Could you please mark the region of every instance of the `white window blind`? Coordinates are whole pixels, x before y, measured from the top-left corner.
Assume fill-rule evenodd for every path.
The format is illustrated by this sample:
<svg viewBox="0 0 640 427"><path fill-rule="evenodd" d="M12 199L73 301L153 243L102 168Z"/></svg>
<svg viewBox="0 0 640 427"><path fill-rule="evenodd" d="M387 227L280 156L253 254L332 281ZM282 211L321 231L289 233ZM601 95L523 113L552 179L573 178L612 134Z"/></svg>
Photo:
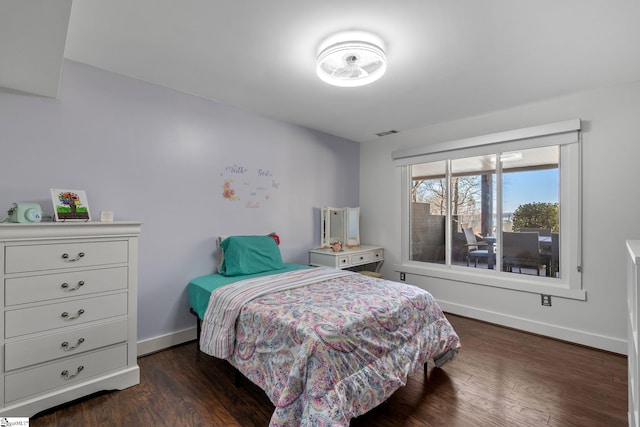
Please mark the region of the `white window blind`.
<svg viewBox="0 0 640 427"><path fill-rule="evenodd" d="M392 158L396 166L404 166L412 164L431 162L453 158L461 158L482 155L499 151L515 151L527 148L533 148L557 145L565 145L579 142L580 118L566 121L492 134L406 149L392 151Z"/></svg>

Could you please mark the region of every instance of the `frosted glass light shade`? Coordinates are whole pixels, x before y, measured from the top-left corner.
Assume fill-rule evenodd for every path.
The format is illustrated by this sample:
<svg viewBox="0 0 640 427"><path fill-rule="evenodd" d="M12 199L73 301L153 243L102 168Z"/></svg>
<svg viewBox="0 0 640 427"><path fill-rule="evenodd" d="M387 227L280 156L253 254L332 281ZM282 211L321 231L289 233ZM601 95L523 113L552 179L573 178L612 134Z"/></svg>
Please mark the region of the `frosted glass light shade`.
<svg viewBox="0 0 640 427"><path fill-rule="evenodd" d="M374 82L384 75L387 67L385 51L376 44L365 41L344 41L329 45L319 53L317 60L317 74L319 78L329 84L344 87L353 87L366 85Z"/></svg>

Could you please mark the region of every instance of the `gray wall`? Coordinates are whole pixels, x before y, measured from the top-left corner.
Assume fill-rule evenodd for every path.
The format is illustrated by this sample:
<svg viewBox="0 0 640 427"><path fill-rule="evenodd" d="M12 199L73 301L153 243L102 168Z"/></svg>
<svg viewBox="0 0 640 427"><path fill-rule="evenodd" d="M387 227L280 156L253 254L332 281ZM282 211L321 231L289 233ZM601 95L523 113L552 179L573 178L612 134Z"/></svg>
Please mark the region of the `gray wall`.
<svg viewBox="0 0 640 427"><path fill-rule="evenodd" d="M502 111L398 134L375 144L362 144L360 207L368 219L361 222L361 234L368 243L385 246L384 276L390 278L398 278L394 265L399 263L401 254L400 231L400 175L391 158L391 152L397 149L415 147L576 118L583 119L583 282L587 295L586 302L554 297L552 307L541 307L540 294L535 294L407 274L408 281L431 291L448 311L614 351L626 353L627 316L626 293L626 258L625 239L640 239L640 188L639 184L640 134L637 128L640 115L640 81L631 84L569 95Z"/></svg>
<svg viewBox="0 0 640 427"><path fill-rule="evenodd" d="M56 100L0 89L0 213L10 207L12 202L39 202L46 213L52 213L49 188L85 189L93 218L99 220L99 210L112 210L116 220L143 221L140 241L138 339L144 340L195 326L195 319L188 312L186 286L189 279L214 272L215 239L218 235L279 233L282 239L281 249L286 262L308 263L308 249L319 246L319 207L324 206L358 206L359 172L359 144L303 128L274 121L213 102L72 62L65 61L60 99ZM224 181L232 178L238 201L223 197Z"/></svg>

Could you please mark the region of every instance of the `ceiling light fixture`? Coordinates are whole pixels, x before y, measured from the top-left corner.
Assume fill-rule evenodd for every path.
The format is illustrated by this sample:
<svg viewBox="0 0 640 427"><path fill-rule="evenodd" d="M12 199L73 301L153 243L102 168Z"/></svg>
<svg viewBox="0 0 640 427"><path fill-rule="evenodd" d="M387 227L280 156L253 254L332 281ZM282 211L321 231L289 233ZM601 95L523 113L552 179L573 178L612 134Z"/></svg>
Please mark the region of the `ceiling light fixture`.
<svg viewBox="0 0 640 427"><path fill-rule="evenodd" d="M380 42L376 37L366 33L358 32L340 33L326 40L321 47L318 55L316 68L318 77L329 84L342 87L356 87L372 83L380 78L385 73L387 66L385 53Z"/></svg>

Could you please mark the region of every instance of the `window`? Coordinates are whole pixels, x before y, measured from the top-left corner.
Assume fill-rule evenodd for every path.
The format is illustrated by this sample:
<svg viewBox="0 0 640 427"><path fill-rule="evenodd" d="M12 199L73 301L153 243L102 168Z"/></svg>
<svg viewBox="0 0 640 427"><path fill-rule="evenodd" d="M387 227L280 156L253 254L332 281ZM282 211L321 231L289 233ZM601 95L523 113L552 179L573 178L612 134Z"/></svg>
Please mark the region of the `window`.
<svg viewBox="0 0 640 427"><path fill-rule="evenodd" d="M424 148L394 152L394 161L402 169L403 207L403 248L401 269L408 272L539 293L546 293L580 299L586 298L580 283L579 120L565 122L446 143Z"/></svg>

